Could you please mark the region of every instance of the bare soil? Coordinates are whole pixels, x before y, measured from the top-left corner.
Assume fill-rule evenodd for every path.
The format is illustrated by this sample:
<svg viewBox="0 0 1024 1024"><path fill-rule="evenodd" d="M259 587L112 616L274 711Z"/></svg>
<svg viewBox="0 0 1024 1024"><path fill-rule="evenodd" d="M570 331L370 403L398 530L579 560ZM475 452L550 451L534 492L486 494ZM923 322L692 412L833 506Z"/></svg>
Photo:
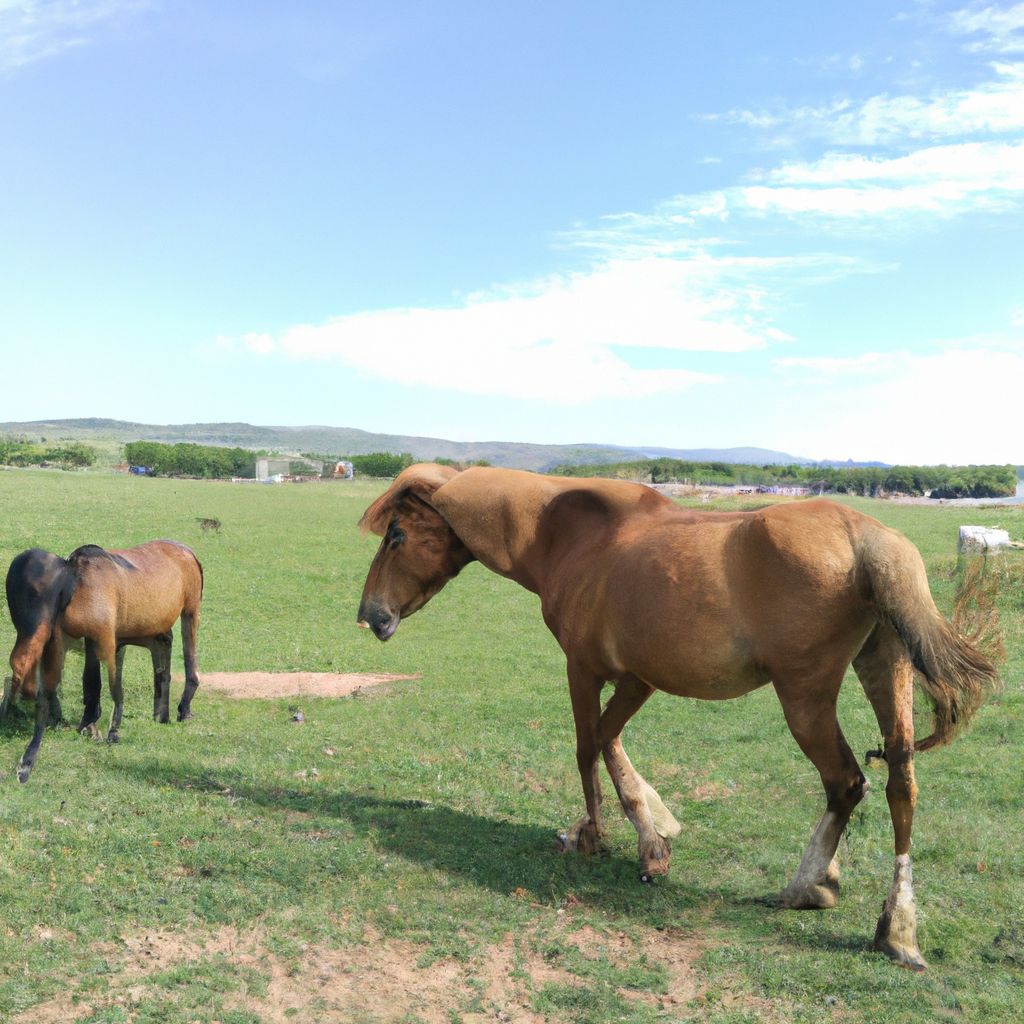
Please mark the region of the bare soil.
<svg viewBox="0 0 1024 1024"><path fill-rule="evenodd" d="M139 1004L155 999L173 1003L174 993L158 983L156 976L182 963L197 965L208 959L222 959L250 972L256 984L242 983L240 990L227 998L225 1008L249 1012L268 1024L287 1024L292 1021L343 1022L395 1022L415 1019L426 1024L449 1024L454 1015L466 1022L500 1021L504 1024L541 1024L547 1019L533 1008L533 995L547 984L582 986L583 980L545 958L528 934L507 934L502 942L468 962L443 960L417 967L424 949L415 943L393 939L385 943L370 929L359 944L336 949L309 944L298 961L286 961L270 952L262 930L227 927L202 935L157 931L127 935L119 944L103 949L110 971L107 992L76 993L72 982L63 993L16 1016L14 1024L64 1024L114 1010L132 1021ZM560 915L556 929L561 947L574 947L585 957L604 955L624 968L641 958L664 967L666 983L658 994L618 990L625 1002L644 1003L675 1016L691 1016L687 1006L701 995L702 986L694 964L704 948L699 940L669 930L629 940L624 933L600 932L587 926L575 930L568 914Z"/></svg>
<svg viewBox="0 0 1024 1024"><path fill-rule="evenodd" d="M262 672L201 672L201 686L234 698L251 699L276 699L296 696L345 697L361 691L379 687L395 681L421 679L420 675L401 675L381 673L327 673L305 672L282 673ZM176 675L173 680L179 684L183 682L183 677Z"/></svg>

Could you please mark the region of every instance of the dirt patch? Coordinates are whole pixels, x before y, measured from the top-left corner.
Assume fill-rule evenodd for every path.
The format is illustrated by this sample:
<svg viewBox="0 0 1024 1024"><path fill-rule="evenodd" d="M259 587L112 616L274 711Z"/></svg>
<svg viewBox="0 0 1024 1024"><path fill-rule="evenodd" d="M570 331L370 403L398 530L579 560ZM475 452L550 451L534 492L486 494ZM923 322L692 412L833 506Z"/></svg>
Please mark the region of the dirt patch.
<svg viewBox="0 0 1024 1024"><path fill-rule="evenodd" d="M200 685L230 697L249 699L275 699L296 696L339 697L350 696L360 691L376 688L395 681L421 679L421 675L403 675L379 673L327 673L305 672L282 673L262 672L202 672ZM181 675L174 675L174 682L180 684L185 681Z"/></svg>
<svg viewBox="0 0 1024 1024"><path fill-rule="evenodd" d="M370 928L361 944L336 948L310 944L298 960L286 960L268 951L266 937L258 928L241 931L229 925L204 936L158 931L133 935L101 951L110 967L108 991L74 994L74 984L58 997L15 1016L14 1024L66 1024L117 1009L131 1022L144 1003L174 1001L173 989L159 983L158 976L186 962L199 971L206 962L231 964L238 987L223 996L222 1012L243 1011L268 1024L287 1024L294 1021L349 1022L396 1022L412 1018L427 1024L449 1024L454 1015L466 1022L500 1021L504 1024L542 1024L546 1017L534 1009L534 994L550 985L582 987L587 981L551 958L551 948L591 959L601 956L623 968L640 960L663 966L665 982L657 993L618 989L621 999L678 1014L701 993L694 964L704 945L690 937L668 931L631 939L621 932L601 932L591 928L575 929L562 917L553 934L539 945L530 933L511 933L467 962L446 959L417 967L425 947L395 938L386 942Z"/></svg>

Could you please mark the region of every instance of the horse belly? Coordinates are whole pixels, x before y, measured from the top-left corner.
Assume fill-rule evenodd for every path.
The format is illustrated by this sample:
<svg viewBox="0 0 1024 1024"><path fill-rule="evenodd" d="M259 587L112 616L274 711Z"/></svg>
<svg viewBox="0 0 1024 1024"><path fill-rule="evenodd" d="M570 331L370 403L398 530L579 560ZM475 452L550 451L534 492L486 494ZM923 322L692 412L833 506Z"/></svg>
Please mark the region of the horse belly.
<svg viewBox="0 0 1024 1024"><path fill-rule="evenodd" d="M755 661L742 618L731 605L727 591L709 584L697 589L670 575L648 575L641 591L625 583L611 591L617 596L609 603L602 618L603 645L609 654L609 663L617 676L633 674L657 689L675 695L712 700L737 698L769 682L769 677Z"/></svg>
<svg viewBox="0 0 1024 1024"><path fill-rule="evenodd" d="M655 635L620 645L619 653L621 664L619 675L633 674L658 690L674 695L709 700L723 700L739 697L770 682L769 675L750 658L748 645L739 637L711 632L701 636L671 635Z"/></svg>
<svg viewBox="0 0 1024 1024"><path fill-rule="evenodd" d="M155 580L151 578L144 583L136 584L134 579L127 581L119 596L116 632L118 639L150 638L171 631L181 613L184 601L180 579L175 574L172 578Z"/></svg>

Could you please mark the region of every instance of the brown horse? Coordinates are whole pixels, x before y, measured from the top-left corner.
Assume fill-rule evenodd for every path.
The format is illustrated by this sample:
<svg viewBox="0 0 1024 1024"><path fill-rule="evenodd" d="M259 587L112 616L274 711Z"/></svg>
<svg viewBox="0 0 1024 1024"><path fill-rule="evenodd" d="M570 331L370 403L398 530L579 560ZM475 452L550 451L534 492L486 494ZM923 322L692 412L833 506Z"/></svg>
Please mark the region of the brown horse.
<svg viewBox="0 0 1024 1024"><path fill-rule="evenodd" d="M84 640L83 715L78 730L99 733L95 724L100 716L100 665L105 669L113 706L106 741L118 742L123 707L122 668L125 644L149 648L154 665L154 717L161 722L168 722L172 630L176 619L181 618L186 684L178 710L178 721L189 718L192 699L198 685L196 641L203 586L202 569L194 553L183 544L159 539L129 549L108 551L92 544L77 548L66 560L40 549L25 550L12 561L6 580L7 601L18 636L9 660L13 674L4 691L0 715L20 689L37 700L36 733L18 767L18 779L24 783L30 776L49 716L61 717L57 691L63 669L65 637Z"/></svg>
<svg viewBox="0 0 1024 1024"><path fill-rule="evenodd" d="M912 709L914 668L935 711L935 731L917 749L946 742L966 723L997 680L994 666L951 627L934 606L920 554L907 539L866 515L825 500L779 505L752 512L714 513L687 511L638 483L544 477L512 470L414 465L366 510L360 525L384 537L368 574L357 619L383 641L473 559L539 595L544 619L566 656L586 812L564 836L564 848L588 852L599 847L602 834L598 759L601 754L626 814L638 832L642 880L667 872L678 823L626 756L619 738L625 724L655 690L701 699L730 699L772 682L795 740L820 772L827 807L780 902L791 909L834 906L838 893L837 845L854 808L869 787L836 721L837 697L846 668L852 662L883 731L888 777L886 793L895 832L895 875L873 944L903 966L921 970L909 852L916 795ZM603 711L599 694L606 680L616 683Z"/></svg>

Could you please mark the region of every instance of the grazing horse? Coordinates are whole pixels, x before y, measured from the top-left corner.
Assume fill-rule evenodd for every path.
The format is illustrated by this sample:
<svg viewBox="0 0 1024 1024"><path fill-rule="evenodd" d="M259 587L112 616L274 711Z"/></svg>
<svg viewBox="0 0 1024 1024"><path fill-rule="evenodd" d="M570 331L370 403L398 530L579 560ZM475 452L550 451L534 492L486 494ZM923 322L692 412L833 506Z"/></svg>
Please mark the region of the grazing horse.
<svg viewBox="0 0 1024 1024"><path fill-rule="evenodd" d="M35 734L17 769L20 782L28 781L49 715L61 716L57 693L63 666L65 637L84 639L83 716L78 729L95 733L100 713L100 666L104 667L113 705L106 741L118 742L123 707L122 668L125 644L149 648L154 665L154 717L161 722L168 722L172 629L177 618L181 619L186 681L177 720L189 719L192 699L198 685L196 641L203 586L202 566L190 548L172 541L156 540L129 549L108 551L92 544L77 548L66 560L40 549L25 550L12 561L6 580L7 601L18 636L9 660L13 675L5 689L0 714L21 688L38 703Z"/></svg>
<svg viewBox="0 0 1024 1024"><path fill-rule="evenodd" d="M906 538L870 517L836 503L818 500L729 513L687 511L645 486L617 481L565 479L494 468L453 469L422 463L406 469L364 513L360 525L384 538L368 571L357 621L383 641L473 559L539 595L545 622L565 652L586 812L563 837L563 848L591 852L602 842L598 758L601 754L627 816L638 832L642 880L669 871L670 840L681 827L626 755L619 737L626 723L655 691L702 699L733 699L771 682L795 740L820 773L827 804L794 877L780 897L788 908L831 908L838 897L837 846L853 810L869 788L836 718L837 697L846 668L852 662L881 727L888 772L886 794L895 833L895 871L873 944L903 967L925 969L917 941L910 857L912 817L915 805L913 699L914 668L935 711L934 731L916 750L948 742L998 682L993 664L955 631L933 603L920 554ZM616 684L602 711L599 693L607 680Z"/></svg>

